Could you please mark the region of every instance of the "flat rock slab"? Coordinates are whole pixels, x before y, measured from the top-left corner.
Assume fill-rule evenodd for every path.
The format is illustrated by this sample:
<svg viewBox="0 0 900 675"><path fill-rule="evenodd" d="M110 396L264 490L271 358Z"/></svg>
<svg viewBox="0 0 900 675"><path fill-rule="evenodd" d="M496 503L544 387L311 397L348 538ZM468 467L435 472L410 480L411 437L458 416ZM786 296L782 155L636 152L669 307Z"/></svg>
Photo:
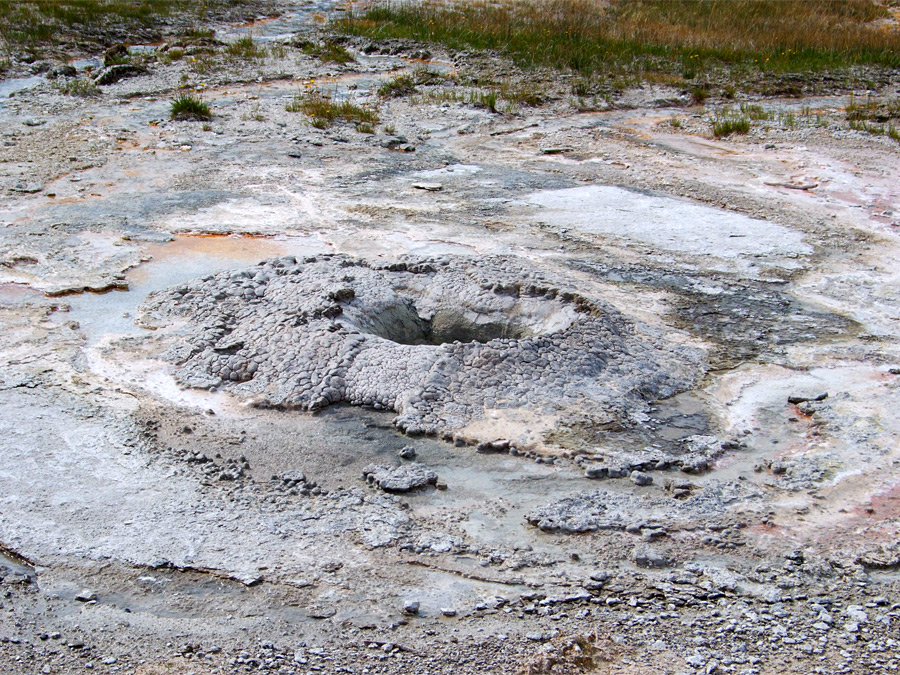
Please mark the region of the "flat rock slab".
<svg viewBox="0 0 900 675"><path fill-rule="evenodd" d="M406 492L436 485L438 478L437 474L420 464L413 463L397 467L385 465L369 465L363 469L363 478L387 492Z"/></svg>

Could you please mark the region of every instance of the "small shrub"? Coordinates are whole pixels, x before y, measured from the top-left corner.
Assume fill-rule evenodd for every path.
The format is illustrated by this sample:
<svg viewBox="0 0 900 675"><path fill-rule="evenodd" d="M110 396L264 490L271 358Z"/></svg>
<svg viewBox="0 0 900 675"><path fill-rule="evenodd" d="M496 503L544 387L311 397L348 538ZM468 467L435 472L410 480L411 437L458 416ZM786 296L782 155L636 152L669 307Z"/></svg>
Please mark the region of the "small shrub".
<svg viewBox="0 0 900 675"><path fill-rule="evenodd" d="M356 129L359 133L370 134L374 134L375 130L374 126L368 122L360 122L356 124Z"/></svg>
<svg viewBox="0 0 900 675"><path fill-rule="evenodd" d="M205 121L211 119L212 115L209 106L198 97L186 94L176 97L172 102L170 108L170 115L172 119L183 120Z"/></svg>

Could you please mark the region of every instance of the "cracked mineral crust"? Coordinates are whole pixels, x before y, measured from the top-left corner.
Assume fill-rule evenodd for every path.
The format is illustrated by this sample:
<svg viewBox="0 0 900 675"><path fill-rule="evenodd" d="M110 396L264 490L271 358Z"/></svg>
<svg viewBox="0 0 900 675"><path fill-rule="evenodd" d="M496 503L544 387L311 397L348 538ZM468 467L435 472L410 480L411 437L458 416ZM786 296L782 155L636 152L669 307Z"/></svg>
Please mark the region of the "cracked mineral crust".
<svg viewBox="0 0 900 675"><path fill-rule="evenodd" d="M577 293L566 283L513 258L441 257L422 259L409 258L388 264L332 254L298 260L292 257L269 260L248 269L212 275L153 295L143 307L142 323L163 325L181 317L185 320L166 356L177 364L176 377L183 386L227 390L260 406L314 410L342 402L397 412L394 424L409 433L438 434L448 438L491 410L520 410L529 414L561 416L567 411L613 411L663 398L686 388L703 371L700 352L669 342L647 328L631 322L609 304Z"/></svg>

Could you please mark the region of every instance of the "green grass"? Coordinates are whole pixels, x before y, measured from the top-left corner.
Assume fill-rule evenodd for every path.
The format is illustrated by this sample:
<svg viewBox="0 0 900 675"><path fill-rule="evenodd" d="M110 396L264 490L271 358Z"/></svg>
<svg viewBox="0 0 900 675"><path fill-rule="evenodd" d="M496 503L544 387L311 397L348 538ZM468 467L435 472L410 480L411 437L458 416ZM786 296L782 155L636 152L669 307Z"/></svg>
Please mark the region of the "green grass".
<svg viewBox="0 0 900 675"><path fill-rule="evenodd" d="M408 73L404 73L399 75L392 79L383 83L378 87L377 92L378 96L385 98L392 98L406 96L416 92L416 81L412 75Z"/></svg>
<svg viewBox="0 0 900 675"><path fill-rule="evenodd" d="M63 80L55 82L53 86L62 93L67 95L85 98L100 96L101 92L100 88L90 79L86 77L79 77L77 78L67 78Z"/></svg>
<svg viewBox="0 0 900 675"><path fill-rule="evenodd" d="M170 108L170 117L173 119L182 120L205 121L211 119L212 115L210 107L198 97L188 94L184 94L176 97L172 102Z"/></svg>
<svg viewBox="0 0 900 675"><path fill-rule="evenodd" d="M317 58L324 63L329 63L344 64L354 62L355 58L344 46L332 41L326 41L322 43L315 43L307 40L303 40L296 44L305 54Z"/></svg>
<svg viewBox="0 0 900 675"><path fill-rule="evenodd" d="M334 24L345 33L376 39L397 38L436 43L458 50L500 50L522 67L548 67L570 71L585 76L632 74L640 78L655 72L675 73L690 81L725 68L746 73L810 73L861 65L900 68L900 32L873 23L888 16L888 9L872 0L621 0L605 3L588 0L533 0L488 2L467 0L451 4L389 3L376 1L368 10L350 14Z"/></svg>
<svg viewBox="0 0 900 675"><path fill-rule="evenodd" d="M766 111L761 105L755 104L741 104L740 109L742 114L753 121L763 121L772 119L772 114Z"/></svg>
<svg viewBox="0 0 900 675"><path fill-rule="evenodd" d="M377 90L377 94L383 98L390 98L406 96L417 93L417 86L441 84L454 81L453 76L446 75L424 68L416 68L412 73L403 73L381 84Z"/></svg>
<svg viewBox="0 0 900 675"><path fill-rule="evenodd" d="M260 8L258 0L112 0L0 0L0 49L10 52L23 51L37 53L71 42L81 45L107 45L123 41L150 41L157 39L174 26L182 26L186 31L193 25L213 17L242 16Z"/></svg>
<svg viewBox="0 0 900 675"><path fill-rule="evenodd" d="M247 35L227 44L224 50L225 54L233 59L254 60L258 60L262 58L266 55L266 50L254 42L251 35Z"/></svg>
<svg viewBox="0 0 900 675"><path fill-rule="evenodd" d="M336 101L332 96L315 89L303 94L298 94L285 107L288 112L303 112L310 118L310 122L315 128L326 129L341 121L354 123L358 129L364 133L372 133L374 125L378 123L379 117L377 110L370 106L361 106L351 101Z"/></svg>
<svg viewBox="0 0 900 675"><path fill-rule="evenodd" d="M716 117L713 121L713 133L716 138L721 138L729 136L733 134L746 134L750 131L751 123L749 117L737 116L727 113L724 116Z"/></svg>

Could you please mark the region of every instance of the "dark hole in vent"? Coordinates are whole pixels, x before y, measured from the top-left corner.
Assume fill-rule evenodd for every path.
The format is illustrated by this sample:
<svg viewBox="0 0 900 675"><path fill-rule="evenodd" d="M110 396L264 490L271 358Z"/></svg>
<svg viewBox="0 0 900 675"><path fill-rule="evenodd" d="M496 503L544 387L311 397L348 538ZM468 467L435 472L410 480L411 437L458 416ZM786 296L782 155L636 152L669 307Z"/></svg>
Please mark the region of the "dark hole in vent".
<svg viewBox="0 0 900 675"><path fill-rule="evenodd" d="M479 342L484 343L498 338L519 339L531 336L534 333L525 326L505 317L493 321L477 322L467 318L464 311L450 308L438 310L430 320L419 316L412 302L405 303L396 305L369 320L368 324L365 328L371 333L388 340L402 344L413 345L437 345L455 342Z"/></svg>

